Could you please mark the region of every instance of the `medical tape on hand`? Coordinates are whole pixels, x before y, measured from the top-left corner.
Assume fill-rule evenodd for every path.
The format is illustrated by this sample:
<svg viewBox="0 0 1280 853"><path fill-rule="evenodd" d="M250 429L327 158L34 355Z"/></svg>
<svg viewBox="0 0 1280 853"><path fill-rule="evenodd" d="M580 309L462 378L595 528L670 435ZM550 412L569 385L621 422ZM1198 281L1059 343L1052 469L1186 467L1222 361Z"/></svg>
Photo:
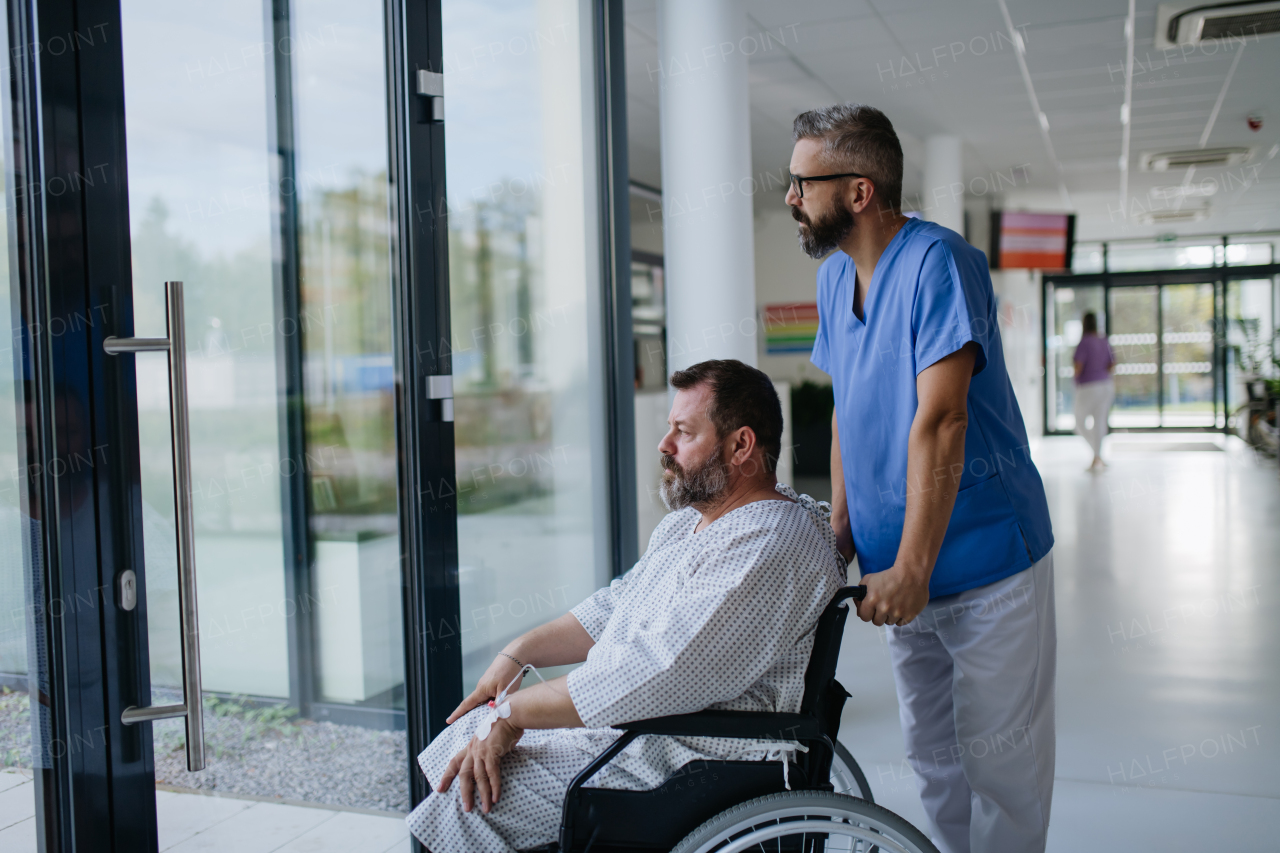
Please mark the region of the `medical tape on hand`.
<svg viewBox="0 0 1280 853"><path fill-rule="evenodd" d="M525 664L517 674L501 692L492 700L488 702L489 713L476 729L475 736L482 741L487 738L497 720L509 718L511 713L510 703L507 698L512 687L528 672L533 672L543 684L545 680L533 665Z"/></svg>

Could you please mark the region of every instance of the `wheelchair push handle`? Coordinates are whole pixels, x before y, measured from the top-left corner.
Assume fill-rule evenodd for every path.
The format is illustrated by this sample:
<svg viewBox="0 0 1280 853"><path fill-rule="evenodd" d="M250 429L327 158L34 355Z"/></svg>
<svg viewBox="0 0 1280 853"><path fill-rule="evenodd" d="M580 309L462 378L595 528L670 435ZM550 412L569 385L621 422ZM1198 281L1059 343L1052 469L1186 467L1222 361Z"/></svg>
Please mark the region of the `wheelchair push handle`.
<svg viewBox="0 0 1280 853"><path fill-rule="evenodd" d="M867 590L865 585L858 585L844 587L837 592L833 599L832 604L837 604L846 600L851 599L858 602L862 601L865 597Z"/></svg>

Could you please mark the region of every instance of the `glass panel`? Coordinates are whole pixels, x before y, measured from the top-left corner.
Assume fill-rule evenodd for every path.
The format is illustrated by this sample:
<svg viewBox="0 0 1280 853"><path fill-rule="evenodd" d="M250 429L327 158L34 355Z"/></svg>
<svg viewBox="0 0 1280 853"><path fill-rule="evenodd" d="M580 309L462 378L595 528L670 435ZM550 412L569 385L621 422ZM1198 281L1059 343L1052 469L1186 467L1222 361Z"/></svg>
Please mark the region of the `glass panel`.
<svg viewBox="0 0 1280 853"><path fill-rule="evenodd" d="M598 316L599 272L594 247L596 206L590 22L578 16L589 5L565 0L444 0L442 33L448 94L446 135L458 492L459 568L465 684L471 685L509 639L562 613L602 585L610 575L607 546L607 478L603 469L604 402Z"/></svg>
<svg viewBox="0 0 1280 853"><path fill-rule="evenodd" d="M1141 244L1135 245L1109 244L1107 267L1111 272L1209 267L1214 266L1217 248L1213 245Z"/></svg>
<svg viewBox="0 0 1280 853"><path fill-rule="evenodd" d="M1225 255L1227 264L1234 266L1254 265L1274 263L1274 244L1269 242L1251 243L1228 244Z"/></svg>
<svg viewBox="0 0 1280 853"><path fill-rule="evenodd" d="M1071 271L1076 274L1087 273L1095 273L1104 271L1102 247L1100 243L1089 243L1083 244L1079 243L1074 246L1071 267Z"/></svg>
<svg viewBox="0 0 1280 853"><path fill-rule="evenodd" d="M1226 298L1227 344L1226 356L1227 364L1227 412L1234 413L1249 403L1250 399L1266 399L1256 385L1252 396L1246 384L1254 382L1257 377L1275 377L1280 370L1280 365L1275 361L1278 355L1276 321L1274 313L1275 299L1275 282L1271 279L1229 281Z"/></svg>
<svg viewBox="0 0 1280 853"><path fill-rule="evenodd" d="M391 226L388 191L388 151L382 9L380 0L293 0L295 108L301 255L302 335L305 351L307 461L312 504L311 531L314 538L313 594L317 599L318 697L325 701L404 711L404 685L391 294Z"/></svg>
<svg viewBox="0 0 1280 853"><path fill-rule="evenodd" d="M1110 309L1109 340L1116 358L1115 380L1116 396L1110 420L1111 428L1155 427L1160 425L1159 406L1157 286L1113 288L1110 292Z"/></svg>
<svg viewBox="0 0 1280 853"><path fill-rule="evenodd" d="M34 410L26 403L28 371L22 354L29 337L22 325L18 304L19 281L11 278L9 235L13 232L9 216L16 202L8 190L12 180L11 165L7 161L13 145L0 145L0 180L6 202L0 221L0 326L6 337L0 352L0 791L4 791L4 820L0 820L0 850L36 850L37 839L35 786L32 780L32 768L51 767L51 734L48 703L37 700L49 692L50 679L46 643L34 616L45 611L39 515L31 510L28 495L26 433L34 424ZM0 94L0 108L10 116L10 86L4 85ZM0 21L0 43L8 44L6 19ZM58 455L68 459L71 449L61 447Z"/></svg>
<svg viewBox="0 0 1280 853"><path fill-rule="evenodd" d="M1214 304L1214 286L1210 284L1182 284L1162 286L1162 369L1164 385L1161 425L1175 427L1213 426L1215 422L1214 344L1213 337Z"/></svg>
<svg viewBox="0 0 1280 853"><path fill-rule="evenodd" d="M123 23L136 328L139 335L163 334L163 281L185 281L196 543L209 769L186 773L181 720L154 723L157 782L169 786L397 812L408 811L406 744L403 727L403 663L395 459L383 18L380 0L293 0L291 36L278 42L263 29L271 19L268 0L168 3L159 0L124 0ZM164 357L137 357L153 702L175 701L180 694L168 412ZM298 201L302 313L298 320L278 316L275 206L281 195ZM267 117L277 106L268 69L283 55L292 65L297 177L275 183ZM285 485L305 475L310 497L311 527L310 595L288 597L285 573L295 565L284 536ZM303 352L304 399L283 400L281 353L291 346ZM310 623L316 667L302 670L289 645L291 633ZM286 407L300 407L306 424L304 447L281 444ZM330 703L311 705L313 719L300 719L290 701L296 684ZM167 796L157 801L162 815L181 806Z"/></svg>
<svg viewBox="0 0 1280 853"><path fill-rule="evenodd" d="M1050 403L1050 429L1070 432L1075 429L1075 416L1074 353L1082 335L1082 318L1090 310L1097 315L1099 330L1105 330L1105 310L1102 284L1067 285L1049 284L1047 325L1051 332L1047 342L1048 362L1053 367L1045 374Z"/></svg>
<svg viewBox="0 0 1280 853"><path fill-rule="evenodd" d="M637 522L637 553L644 553L654 530L667 513L658 490L661 480L660 456L654 450L667 429L666 418L668 412L664 270L659 257L649 256L648 261L632 261L632 314L636 371L635 384L635 427Z"/></svg>

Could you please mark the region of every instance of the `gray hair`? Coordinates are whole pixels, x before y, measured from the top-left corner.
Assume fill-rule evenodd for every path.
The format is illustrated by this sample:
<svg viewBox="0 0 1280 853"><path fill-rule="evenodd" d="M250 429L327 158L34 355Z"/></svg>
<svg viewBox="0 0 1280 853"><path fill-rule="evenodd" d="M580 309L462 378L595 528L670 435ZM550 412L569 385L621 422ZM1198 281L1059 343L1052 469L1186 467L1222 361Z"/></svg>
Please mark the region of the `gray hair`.
<svg viewBox="0 0 1280 853"><path fill-rule="evenodd" d="M793 123L793 137L797 142L801 139L820 139L825 142L824 157L835 169L858 172L871 180L882 205L897 211L901 206L903 159L901 144L890 121L884 113L871 106L859 104L838 104L798 114Z"/></svg>

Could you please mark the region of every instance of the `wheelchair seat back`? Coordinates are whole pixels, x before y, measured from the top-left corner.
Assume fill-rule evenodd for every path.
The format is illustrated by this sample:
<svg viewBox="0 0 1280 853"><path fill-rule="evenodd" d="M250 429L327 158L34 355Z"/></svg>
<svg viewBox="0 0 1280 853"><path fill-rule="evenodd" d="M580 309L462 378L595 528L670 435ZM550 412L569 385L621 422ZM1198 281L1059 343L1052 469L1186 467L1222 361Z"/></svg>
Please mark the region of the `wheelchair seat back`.
<svg viewBox="0 0 1280 853"><path fill-rule="evenodd" d="M618 790L583 786L600 768L645 729L644 723L623 725L627 733L576 778L566 794L560 848L563 853L622 853L626 851L669 850L707 819L742 802L785 790L783 773L779 761L695 761L685 765L658 788L645 791ZM816 735L798 738L809 748L789 766L790 787L797 790L833 790L829 780L833 754L831 744L837 736L843 704L849 695L834 677L847 615L846 599L860 597L863 587L847 587L840 589L824 609L815 628L814 645L806 671L800 714L788 716L810 718L818 725L807 728ZM760 720L761 732L735 735L777 740L776 714L739 714ZM699 714L662 718L668 721L686 719L696 726ZM723 732L687 730L687 735L726 736ZM714 712L702 712L710 718Z"/></svg>

